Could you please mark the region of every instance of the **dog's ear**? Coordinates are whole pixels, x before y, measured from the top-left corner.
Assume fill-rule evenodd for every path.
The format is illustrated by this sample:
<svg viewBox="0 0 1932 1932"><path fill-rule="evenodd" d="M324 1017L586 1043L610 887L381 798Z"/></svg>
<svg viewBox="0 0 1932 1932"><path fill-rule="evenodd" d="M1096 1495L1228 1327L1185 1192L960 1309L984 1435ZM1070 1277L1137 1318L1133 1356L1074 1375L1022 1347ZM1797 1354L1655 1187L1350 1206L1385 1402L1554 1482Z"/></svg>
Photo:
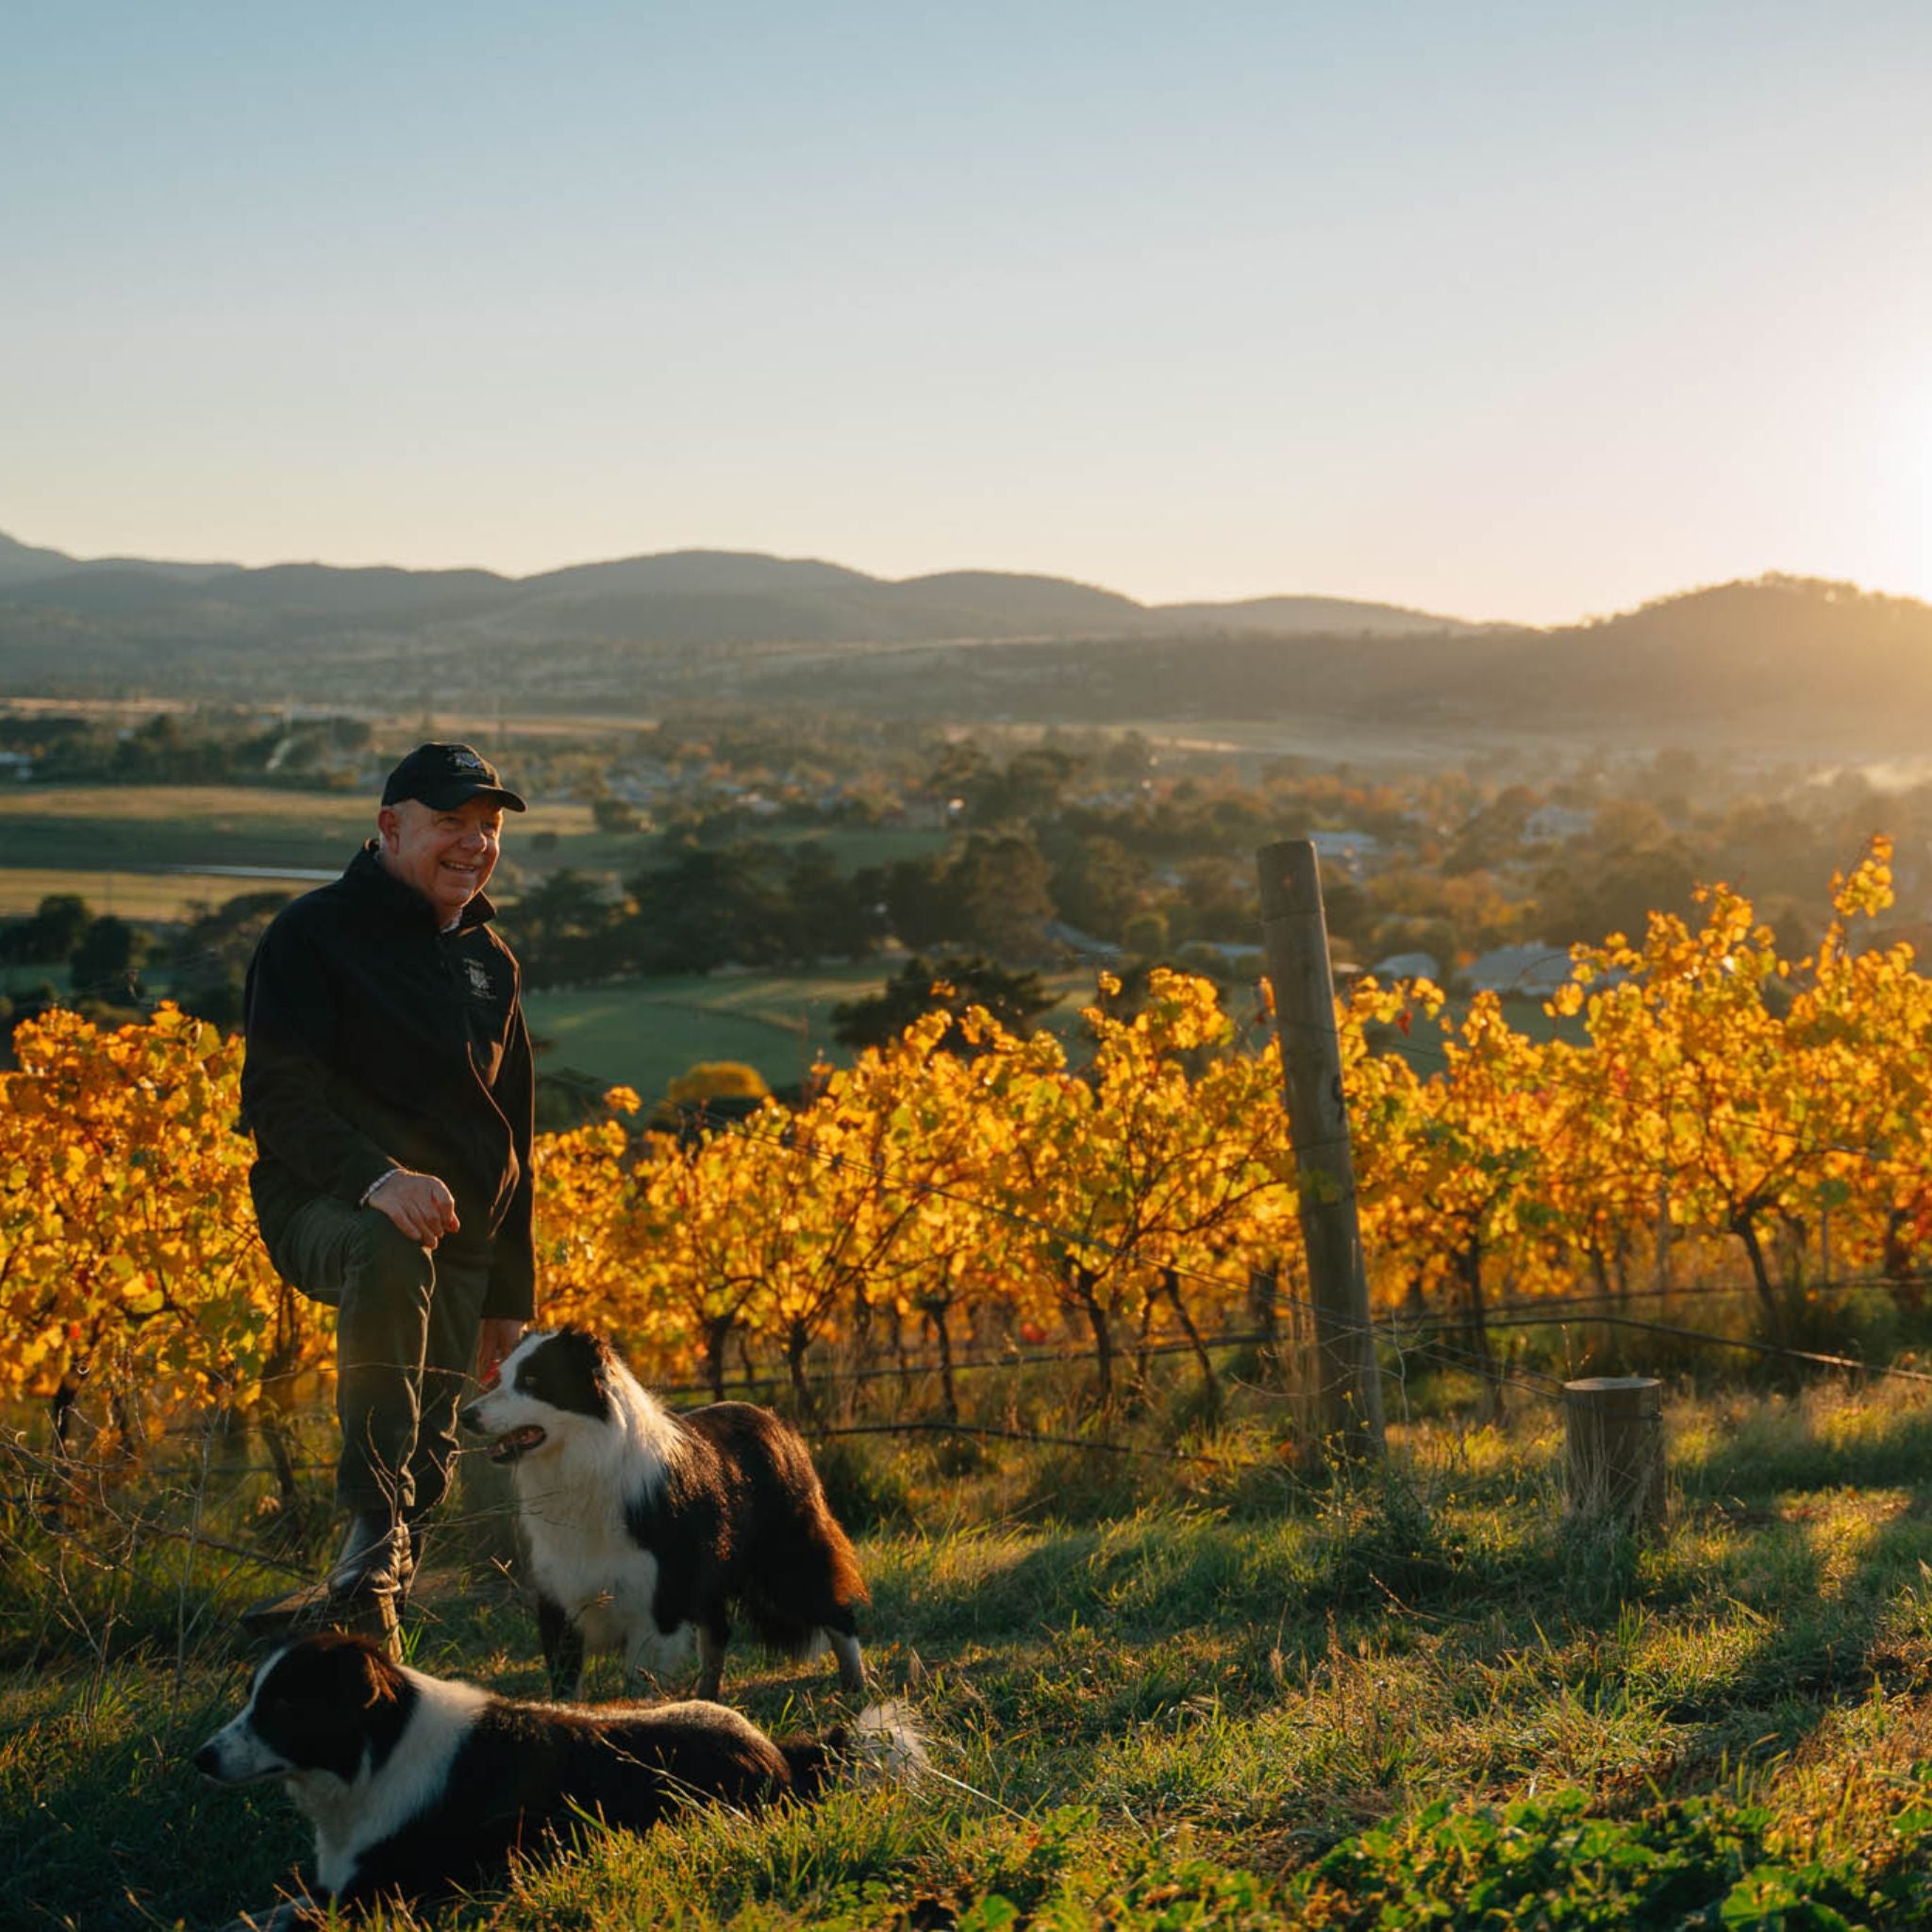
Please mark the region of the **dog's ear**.
<svg viewBox="0 0 1932 1932"><path fill-rule="evenodd" d="M386 1703L397 1701L397 1690L392 1665L371 1647L358 1651L357 1693L356 1701L363 1711L372 1710Z"/></svg>
<svg viewBox="0 0 1932 1932"><path fill-rule="evenodd" d="M599 1394L608 1402L610 1396L614 1377L613 1373L620 1359L614 1347L603 1336L592 1336L592 1381Z"/></svg>
<svg viewBox="0 0 1932 1932"><path fill-rule="evenodd" d="M587 1327L572 1324L558 1331L559 1340L566 1338L584 1366L592 1388L608 1403L612 1386L612 1370L620 1361L617 1351L604 1336Z"/></svg>

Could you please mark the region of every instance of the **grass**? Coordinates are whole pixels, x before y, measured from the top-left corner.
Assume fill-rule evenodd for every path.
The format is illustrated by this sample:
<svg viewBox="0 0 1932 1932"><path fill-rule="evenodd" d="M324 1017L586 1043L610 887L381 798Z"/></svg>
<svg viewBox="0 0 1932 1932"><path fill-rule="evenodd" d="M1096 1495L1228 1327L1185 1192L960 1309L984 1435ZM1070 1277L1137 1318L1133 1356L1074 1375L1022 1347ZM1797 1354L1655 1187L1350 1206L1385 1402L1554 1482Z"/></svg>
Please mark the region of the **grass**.
<svg viewBox="0 0 1932 1932"><path fill-rule="evenodd" d="M1932 1758L1932 1409L1916 1393L1819 1386L1801 1395L1686 1395L1670 1408L1674 1508L1668 1532L1644 1547L1566 1530L1559 1503L1557 1419L1540 1407L1499 1431L1437 1414L1398 1428L1388 1473L1327 1484L1301 1478L1273 1452L1280 1416L1255 1397L1215 1442L1235 1466L1131 1461L998 1443L837 1441L821 1456L874 1589L868 1655L879 1680L915 1704L948 1780L909 1791L842 1791L812 1813L697 1815L641 1840L598 1834L445 1921L503 1929L662 1924L751 1927L1273 1924L1683 1925L1909 1924L1932 1920L1924 1768ZM101 1507L59 1540L12 1507L0 1647L0 1858L19 1924L105 1928L213 1923L267 1898L306 1846L281 1794L202 1787L185 1758L236 1701L247 1660L228 1634L235 1607L274 1578L221 1552L172 1540L198 1501L203 1532L244 1547L264 1533L250 1475L142 1490L150 1515L137 1537ZM419 1664L519 1693L540 1689L534 1629L501 1585L447 1572L410 1634ZM727 1691L769 1725L812 1729L830 1718L829 1673L734 1654ZM1028 1384L1011 1397L1024 1420L1044 1427L1054 1400Z"/></svg>

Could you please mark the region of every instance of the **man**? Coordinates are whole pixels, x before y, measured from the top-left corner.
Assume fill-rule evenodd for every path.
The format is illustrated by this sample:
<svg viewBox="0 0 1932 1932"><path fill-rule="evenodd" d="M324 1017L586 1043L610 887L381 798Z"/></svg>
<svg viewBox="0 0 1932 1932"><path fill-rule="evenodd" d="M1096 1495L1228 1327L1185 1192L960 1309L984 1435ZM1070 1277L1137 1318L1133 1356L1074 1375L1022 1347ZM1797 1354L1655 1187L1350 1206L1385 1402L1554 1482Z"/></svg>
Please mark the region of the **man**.
<svg viewBox="0 0 1932 1932"><path fill-rule="evenodd" d="M531 1160L534 1077L514 957L489 927L494 909L483 891L497 859L504 811L525 804L468 744L423 743L393 770L383 790L376 832L338 880L285 907L262 937L246 981L242 1112L258 1149L250 1182L264 1241L278 1274L309 1297L337 1307L337 1407L342 1437L336 1489L349 1529L317 1607L338 1620L391 1633L421 1553L423 1524L448 1488L457 1443L455 1419L471 1365L485 1379L515 1344L534 1306Z"/></svg>

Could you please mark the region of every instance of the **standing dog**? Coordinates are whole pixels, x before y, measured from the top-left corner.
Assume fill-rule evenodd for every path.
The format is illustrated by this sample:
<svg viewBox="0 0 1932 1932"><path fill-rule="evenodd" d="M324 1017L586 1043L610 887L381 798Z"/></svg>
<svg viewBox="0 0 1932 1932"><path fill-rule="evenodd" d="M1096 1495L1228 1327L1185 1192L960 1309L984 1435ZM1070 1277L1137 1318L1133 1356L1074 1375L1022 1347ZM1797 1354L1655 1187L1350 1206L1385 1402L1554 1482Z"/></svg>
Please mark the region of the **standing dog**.
<svg viewBox="0 0 1932 1932"><path fill-rule="evenodd" d="M629 1668L661 1674L686 1664L696 1649L699 1696L717 1697L734 1602L771 1646L799 1657L828 1641L844 1688L857 1692L865 1683L854 1612L868 1600L850 1541L831 1514L803 1440L771 1412L745 1403L722 1403L681 1414L668 1412L641 1386L609 1344L583 1330L568 1327L525 1338L480 1396L460 1411L465 1427L492 1437L491 1459L511 1465L536 1592L540 1629L556 1695L576 1695L587 1652L624 1652Z"/></svg>
<svg viewBox="0 0 1932 1932"><path fill-rule="evenodd" d="M917 1735L896 1708L875 1707L823 1740L774 1740L741 1714L717 1704L611 1705L578 1709L510 1700L396 1665L369 1640L328 1632L284 1646L258 1667L245 1708L196 1751L196 1769L224 1784L279 1777L316 1829L315 1890L353 1915L381 1902L440 1898L500 1874L513 1853L541 1853L588 1817L642 1831L683 1805L717 1803L753 1808L784 1795L811 1802L844 1765L886 1778L913 1776L925 1760ZM320 1908L298 1905L276 1912L272 1924L314 1924Z"/></svg>

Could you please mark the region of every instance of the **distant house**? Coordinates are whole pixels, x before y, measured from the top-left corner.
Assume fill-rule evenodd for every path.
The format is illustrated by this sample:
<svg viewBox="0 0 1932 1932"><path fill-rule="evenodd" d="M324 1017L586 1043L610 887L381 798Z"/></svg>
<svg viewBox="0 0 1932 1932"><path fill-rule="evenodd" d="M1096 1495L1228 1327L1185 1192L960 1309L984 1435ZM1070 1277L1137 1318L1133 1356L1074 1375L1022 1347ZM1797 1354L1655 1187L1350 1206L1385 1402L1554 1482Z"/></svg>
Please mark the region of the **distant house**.
<svg viewBox="0 0 1932 1932"><path fill-rule="evenodd" d="M1183 961L1189 954L1211 955L1219 961L1223 969L1234 976L1257 975L1265 972L1265 952L1251 944L1224 941L1193 941L1181 950Z"/></svg>
<svg viewBox="0 0 1932 1932"><path fill-rule="evenodd" d="M1376 869L1387 855L1384 844L1378 837L1361 830L1317 830L1309 834L1309 841L1323 864L1341 870L1353 878L1358 878Z"/></svg>
<svg viewBox="0 0 1932 1932"><path fill-rule="evenodd" d="M1500 947L1479 957L1458 977L1471 991L1492 991L1501 995L1515 994L1530 997L1548 997L1569 980L1572 969L1569 949L1537 942Z"/></svg>
<svg viewBox="0 0 1932 1932"><path fill-rule="evenodd" d="M1532 813L1524 823L1524 835L1526 841L1538 843L1559 843L1583 835L1591 830L1595 822L1595 812L1545 804Z"/></svg>
<svg viewBox="0 0 1932 1932"><path fill-rule="evenodd" d="M1422 978L1441 984L1441 967L1435 957L1424 952L1416 951L1391 955L1374 963L1370 970L1378 980L1387 981Z"/></svg>
<svg viewBox="0 0 1932 1932"><path fill-rule="evenodd" d="M1119 945L1089 934L1062 921L1054 920L1046 923L1042 928L1045 939L1053 945L1062 948L1081 958L1098 961L1115 960L1121 957L1122 949Z"/></svg>
<svg viewBox="0 0 1932 1932"><path fill-rule="evenodd" d="M33 777L34 760L30 754L14 751L0 751L0 779L10 778L19 782L27 782Z"/></svg>

